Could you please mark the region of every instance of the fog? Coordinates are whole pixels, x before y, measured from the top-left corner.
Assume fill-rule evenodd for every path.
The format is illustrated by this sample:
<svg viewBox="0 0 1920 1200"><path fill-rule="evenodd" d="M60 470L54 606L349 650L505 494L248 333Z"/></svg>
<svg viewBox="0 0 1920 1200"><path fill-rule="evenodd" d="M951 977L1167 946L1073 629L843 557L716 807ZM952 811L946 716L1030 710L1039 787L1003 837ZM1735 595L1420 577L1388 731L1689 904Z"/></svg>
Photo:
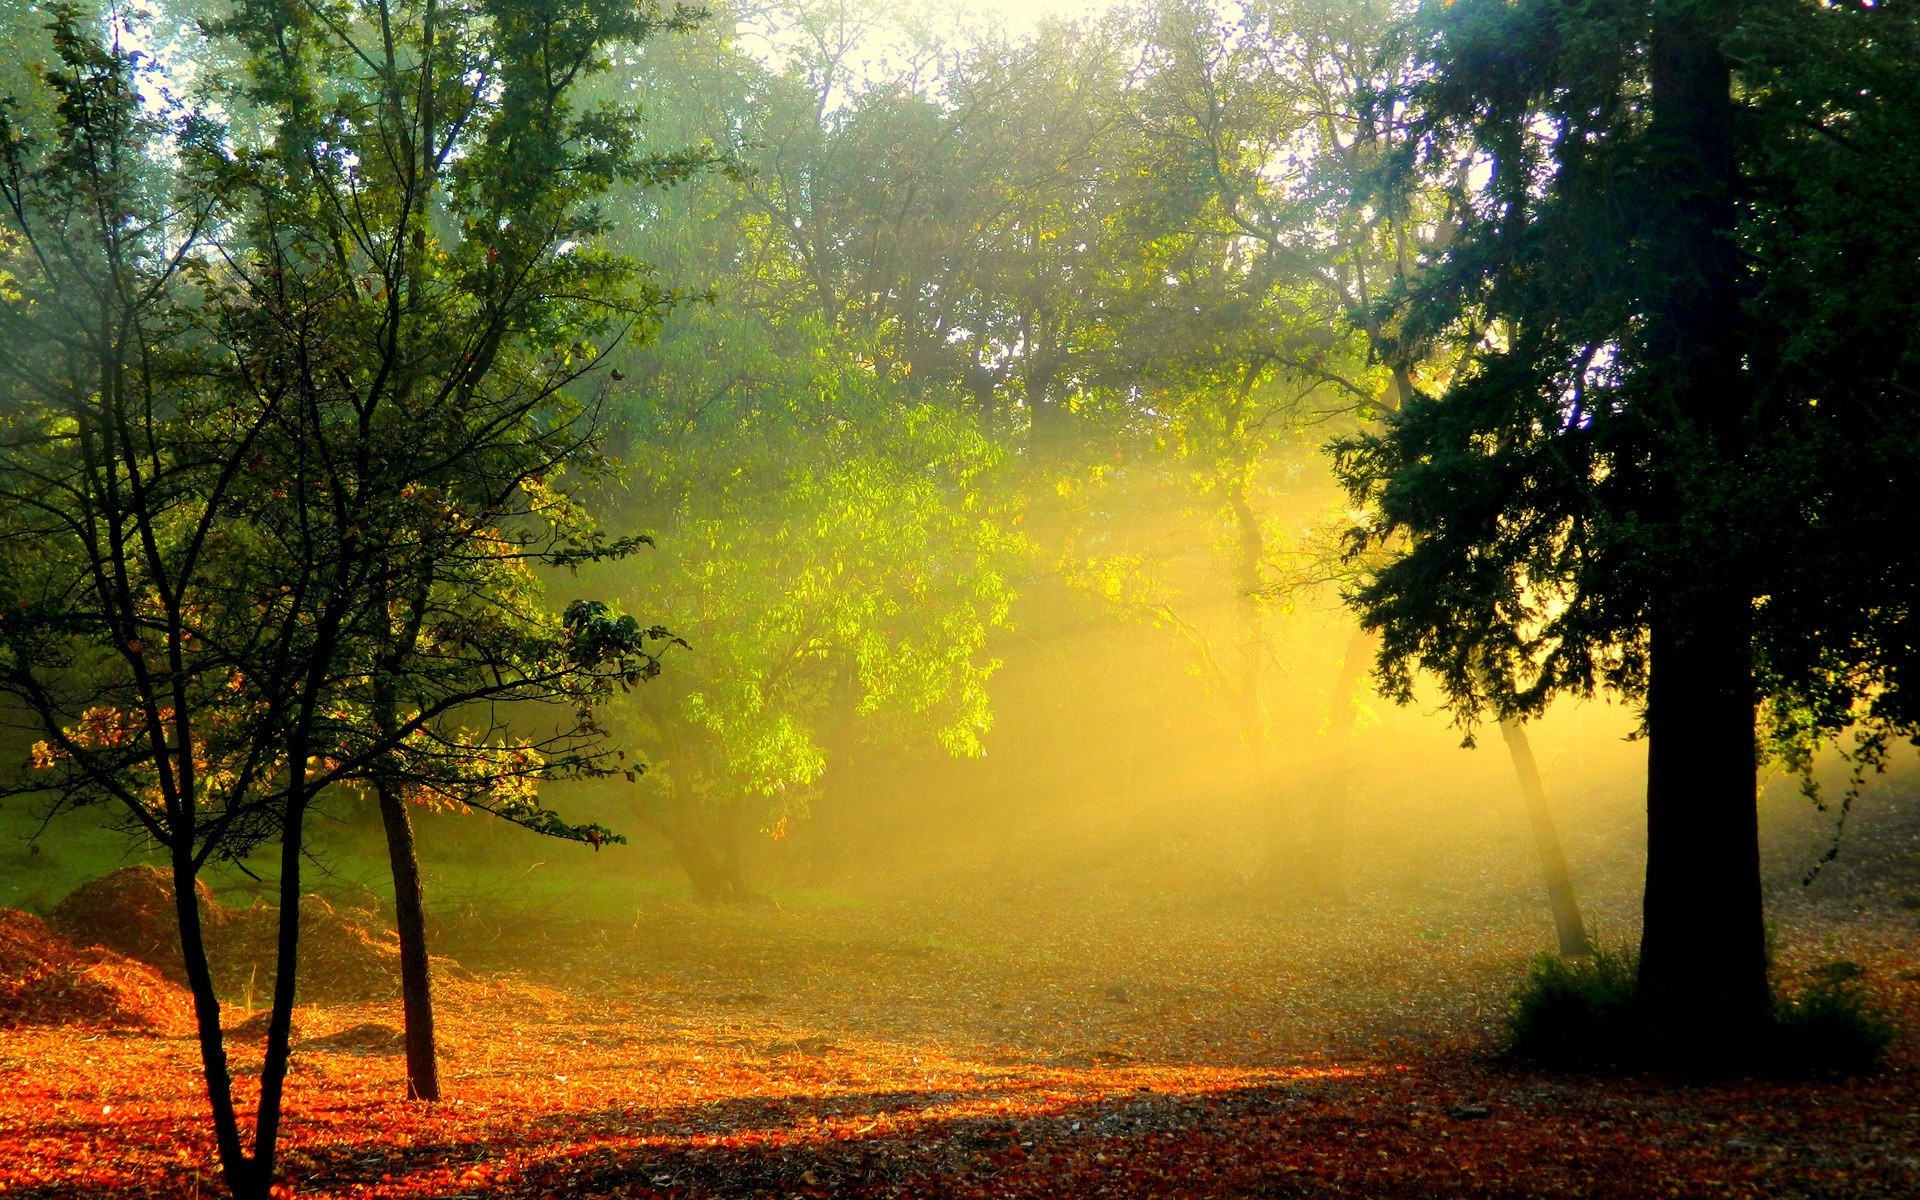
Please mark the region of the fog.
<svg viewBox="0 0 1920 1200"><path fill-rule="evenodd" d="M815 712L809 734L831 751L816 778L768 797L751 792L711 819L738 855L745 892L724 902L700 897L662 824L658 785L637 753L638 780L548 784L548 800L574 820L601 822L628 840L598 849L541 838L481 812L423 811L418 816L431 908L455 913L485 907L487 926L527 922L561 938L586 911L603 923L625 914L636 938L661 919L693 941L743 918L790 930L818 924L830 943L837 920L868 905L934 926L989 905L1011 931L1074 926L1136 906L1179 911L1187 921L1324 923L1322 953L1367 955L1381 938L1419 943L1459 925L1498 935L1509 965L1554 945L1540 854L1509 749L1491 719L1467 730L1427 692L1400 706L1374 692L1370 640L1360 637L1332 585L1250 603L1236 588L1232 550L1203 506L1154 486L1152 503L1106 512L1124 478L1031 535L1010 620L986 641L990 722L975 752L953 752L913 722ZM1599 945L1630 950L1637 937L1644 854L1645 749L1636 708L1598 697L1558 703L1525 726L1583 914ZM1870 778L1843 826L1844 763L1821 760L1822 809L1777 765L1762 774L1762 832L1771 904L1780 912L1815 903L1846 911L1895 900L1908 872L1898 864L1911 771ZM317 824L315 859L331 887L386 892L377 823L349 802ZM1089 579L1087 543L1144 554L1133 575L1151 578L1155 605L1118 602ZM1261 740L1249 732L1243 693L1247 621L1255 620ZM669 659L663 682L702 655L700 613L662 614L691 644ZM618 573L670 570L671 542ZM1343 949L1336 938L1370 926L1357 945ZM1307 488L1304 510L1330 498ZM1345 729L1335 713L1345 681ZM1814 872L1834 844L1841 858Z"/></svg>
<svg viewBox="0 0 1920 1200"><path fill-rule="evenodd" d="M860 1198L1835 1194L1852 1173L1892 1197L1920 1190L1915 921L1920 908L1914 330L1920 330L1920 26L1909 4L1579 4L1502 0L721 0L706 7L611 0L15 0L0 17L0 767L0 1193L29 1195Z"/></svg>

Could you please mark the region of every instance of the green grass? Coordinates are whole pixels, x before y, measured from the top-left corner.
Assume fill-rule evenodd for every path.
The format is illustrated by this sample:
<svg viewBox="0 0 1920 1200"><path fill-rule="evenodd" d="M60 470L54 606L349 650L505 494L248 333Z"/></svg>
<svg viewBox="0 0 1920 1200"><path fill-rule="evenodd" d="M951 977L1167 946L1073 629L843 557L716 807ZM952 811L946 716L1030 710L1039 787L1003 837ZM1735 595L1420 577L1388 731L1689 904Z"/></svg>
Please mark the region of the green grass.
<svg viewBox="0 0 1920 1200"><path fill-rule="evenodd" d="M778 888L771 894L781 907L789 909L816 910L849 910L867 907L869 902L865 899L842 892L820 887Z"/></svg>
<svg viewBox="0 0 1920 1200"><path fill-rule="evenodd" d="M139 844L105 825L106 812L71 814L43 828L25 801L16 799L0 804L0 906L44 915L75 887L123 866L163 861L157 854L143 851Z"/></svg>
<svg viewBox="0 0 1920 1200"><path fill-rule="evenodd" d="M477 812L464 815L423 814L417 825L430 909L446 911L480 905L534 913L556 911L593 920L632 920L636 904L667 902L688 894L684 881L632 848L616 846L600 851L531 834ZM109 810L68 814L43 828L25 801L0 803L0 905L44 915L76 887L127 865L165 865L165 855L111 827ZM347 810L344 816L321 815L309 830L309 858L303 867L302 889L335 897L373 897L384 907L391 899L391 879L383 835L368 813ZM212 864L202 875L223 903L246 904L253 895L271 900L279 866L277 847L266 847L246 862L253 876L232 865Z"/></svg>

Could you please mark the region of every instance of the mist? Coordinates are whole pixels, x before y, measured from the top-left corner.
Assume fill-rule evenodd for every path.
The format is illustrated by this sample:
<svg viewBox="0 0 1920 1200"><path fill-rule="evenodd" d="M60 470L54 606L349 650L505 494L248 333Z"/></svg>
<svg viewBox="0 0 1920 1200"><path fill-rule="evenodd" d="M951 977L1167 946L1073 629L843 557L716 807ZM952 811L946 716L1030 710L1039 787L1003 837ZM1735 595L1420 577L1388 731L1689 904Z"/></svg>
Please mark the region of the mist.
<svg viewBox="0 0 1920 1200"><path fill-rule="evenodd" d="M0 1193L24 1196L858 1198L1376 1196L1910 1195L1920 1190L1919 762L1920 436L1920 16L1901 3L1632 2L1603 11L1530 0L1004 0L960 10L914 0L733 0L699 8L617 0L75 0L0 13Z"/></svg>

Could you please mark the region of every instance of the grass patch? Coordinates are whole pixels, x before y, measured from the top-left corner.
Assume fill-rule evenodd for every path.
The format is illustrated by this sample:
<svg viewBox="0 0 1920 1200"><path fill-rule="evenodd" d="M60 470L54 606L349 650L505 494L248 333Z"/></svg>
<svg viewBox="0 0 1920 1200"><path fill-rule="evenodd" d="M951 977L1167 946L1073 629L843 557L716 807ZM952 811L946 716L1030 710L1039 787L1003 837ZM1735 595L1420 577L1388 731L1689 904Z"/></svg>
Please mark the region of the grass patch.
<svg viewBox="0 0 1920 1200"><path fill-rule="evenodd" d="M821 887L778 888L771 894L781 907L793 909L840 910L858 909L868 907L868 901L860 897L843 892Z"/></svg>

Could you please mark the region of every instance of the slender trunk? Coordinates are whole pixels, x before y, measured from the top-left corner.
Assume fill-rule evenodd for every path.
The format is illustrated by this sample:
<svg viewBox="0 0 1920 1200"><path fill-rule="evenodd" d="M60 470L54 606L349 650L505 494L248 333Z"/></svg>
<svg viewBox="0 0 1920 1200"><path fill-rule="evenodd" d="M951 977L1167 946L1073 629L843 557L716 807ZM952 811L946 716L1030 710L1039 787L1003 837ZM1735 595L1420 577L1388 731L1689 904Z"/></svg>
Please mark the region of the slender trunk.
<svg viewBox="0 0 1920 1200"><path fill-rule="evenodd" d="M408 1099L438 1101L441 1097L437 1065L430 964L427 948L423 892L412 825L406 804L397 788L382 783L376 790L386 836L394 888L397 936L399 941Z"/></svg>
<svg viewBox="0 0 1920 1200"><path fill-rule="evenodd" d="M994 373L970 362L965 375L965 384L975 403L981 427L990 433L997 433L1001 415L997 392L998 379Z"/></svg>
<svg viewBox="0 0 1920 1200"><path fill-rule="evenodd" d="M859 740L859 690L858 663L850 653L834 656L822 741L826 757L826 769L820 783L819 799L807 824L813 872L824 877L837 868L843 858L845 833L853 824L848 811L855 793Z"/></svg>
<svg viewBox="0 0 1920 1200"><path fill-rule="evenodd" d="M250 1166L241 1142L232 1091L232 1079L220 1023L220 1007L213 983L196 888L197 876L190 852L176 848L172 856L172 879L184 969L195 1010L196 1028L222 1172L230 1191L237 1197L246 1195L251 1185Z"/></svg>
<svg viewBox="0 0 1920 1200"><path fill-rule="evenodd" d="M408 1099L435 1101L441 1099L423 894L415 836L403 790L393 774L390 756L377 762L372 779L385 833L394 892L396 927L399 946ZM389 614L389 652L373 676L373 718L382 741L392 740L399 725L395 678L415 651L436 572L430 565L413 580L407 618L395 625L391 613L392 578L382 573L375 582L374 603ZM493 822L485 824L491 834Z"/></svg>
<svg viewBox="0 0 1920 1200"><path fill-rule="evenodd" d="M283 1112L284 1084L290 1061L291 1015L296 995L300 913L302 850L305 801L300 796L290 796L282 828L276 973L262 1073L251 1174L254 1189L244 1200L268 1195L277 1164L277 1143ZM304 773L306 757L293 755L294 769Z"/></svg>
<svg viewBox="0 0 1920 1200"><path fill-rule="evenodd" d="M1769 1001L1757 826L1757 771L1750 647L1751 605L1736 592L1702 598L1671 598L1654 613L1646 720L1648 736L1647 813L1648 852L1638 990L1663 1038L1678 1052L1721 1058L1736 1054L1766 1021Z"/></svg>
<svg viewBox="0 0 1920 1200"><path fill-rule="evenodd" d="M1303 881L1308 894L1337 901L1345 895L1346 842L1352 807L1350 784L1353 770L1353 735L1355 702L1362 678L1375 659L1379 643L1377 632L1361 627L1351 634L1329 699L1327 741L1313 788L1310 842L1304 847ZM1387 410L1397 412L1415 392L1408 366L1396 358L1381 403ZM1379 348L1384 344L1377 327L1367 329L1370 343Z"/></svg>
<svg viewBox="0 0 1920 1200"><path fill-rule="evenodd" d="M1560 955L1564 958L1589 957L1593 951L1572 884L1569 870L1551 814L1540 773L1523 723L1512 718L1500 721L1500 728L1514 766L1541 862L1547 895L1557 934Z"/></svg>
<svg viewBox="0 0 1920 1200"><path fill-rule="evenodd" d="M1403 362L1395 362L1392 367L1389 407L1392 411L1398 412L1408 399L1414 395L1416 389L1409 369Z"/></svg>
<svg viewBox="0 0 1920 1200"><path fill-rule="evenodd" d="M666 837L677 861L687 876L696 901L707 904L739 904L754 898L744 878L737 846L723 825L725 814L689 814L681 818L655 821L655 825Z"/></svg>
<svg viewBox="0 0 1920 1200"><path fill-rule="evenodd" d="M740 799L719 807L710 814L706 826L715 862L719 870L727 902L740 904L764 898L749 887L742 858L743 846L742 826L744 821L744 804Z"/></svg>
<svg viewBox="0 0 1920 1200"><path fill-rule="evenodd" d="M1265 556L1264 536L1258 517L1246 495L1244 486L1236 484L1227 491L1227 500L1235 519L1238 554L1233 577L1235 609L1237 620L1236 647L1239 664L1236 704L1242 742L1246 747L1253 780L1252 788L1264 828L1266 855L1263 870L1268 888L1279 891L1292 876L1288 868L1297 856L1297 818L1280 789L1262 690L1266 649L1260 568Z"/></svg>
<svg viewBox="0 0 1920 1200"><path fill-rule="evenodd" d="M1062 384L1064 357L1054 346L1044 327L1047 323L1045 316L1030 321L1028 328L1033 341L1024 378L1025 399L1029 410L1028 446L1035 451L1052 450L1058 447L1066 432L1070 413L1067 407Z"/></svg>
<svg viewBox="0 0 1920 1200"><path fill-rule="evenodd" d="M1346 845L1352 806L1351 779L1354 768L1354 729L1356 700L1364 673L1373 660L1377 643L1376 634L1359 628L1351 634L1329 700L1325 743L1314 771L1310 803L1310 839L1304 848L1303 881L1309 894L1327 901L1341 901L1346 895Z"/></svg>

